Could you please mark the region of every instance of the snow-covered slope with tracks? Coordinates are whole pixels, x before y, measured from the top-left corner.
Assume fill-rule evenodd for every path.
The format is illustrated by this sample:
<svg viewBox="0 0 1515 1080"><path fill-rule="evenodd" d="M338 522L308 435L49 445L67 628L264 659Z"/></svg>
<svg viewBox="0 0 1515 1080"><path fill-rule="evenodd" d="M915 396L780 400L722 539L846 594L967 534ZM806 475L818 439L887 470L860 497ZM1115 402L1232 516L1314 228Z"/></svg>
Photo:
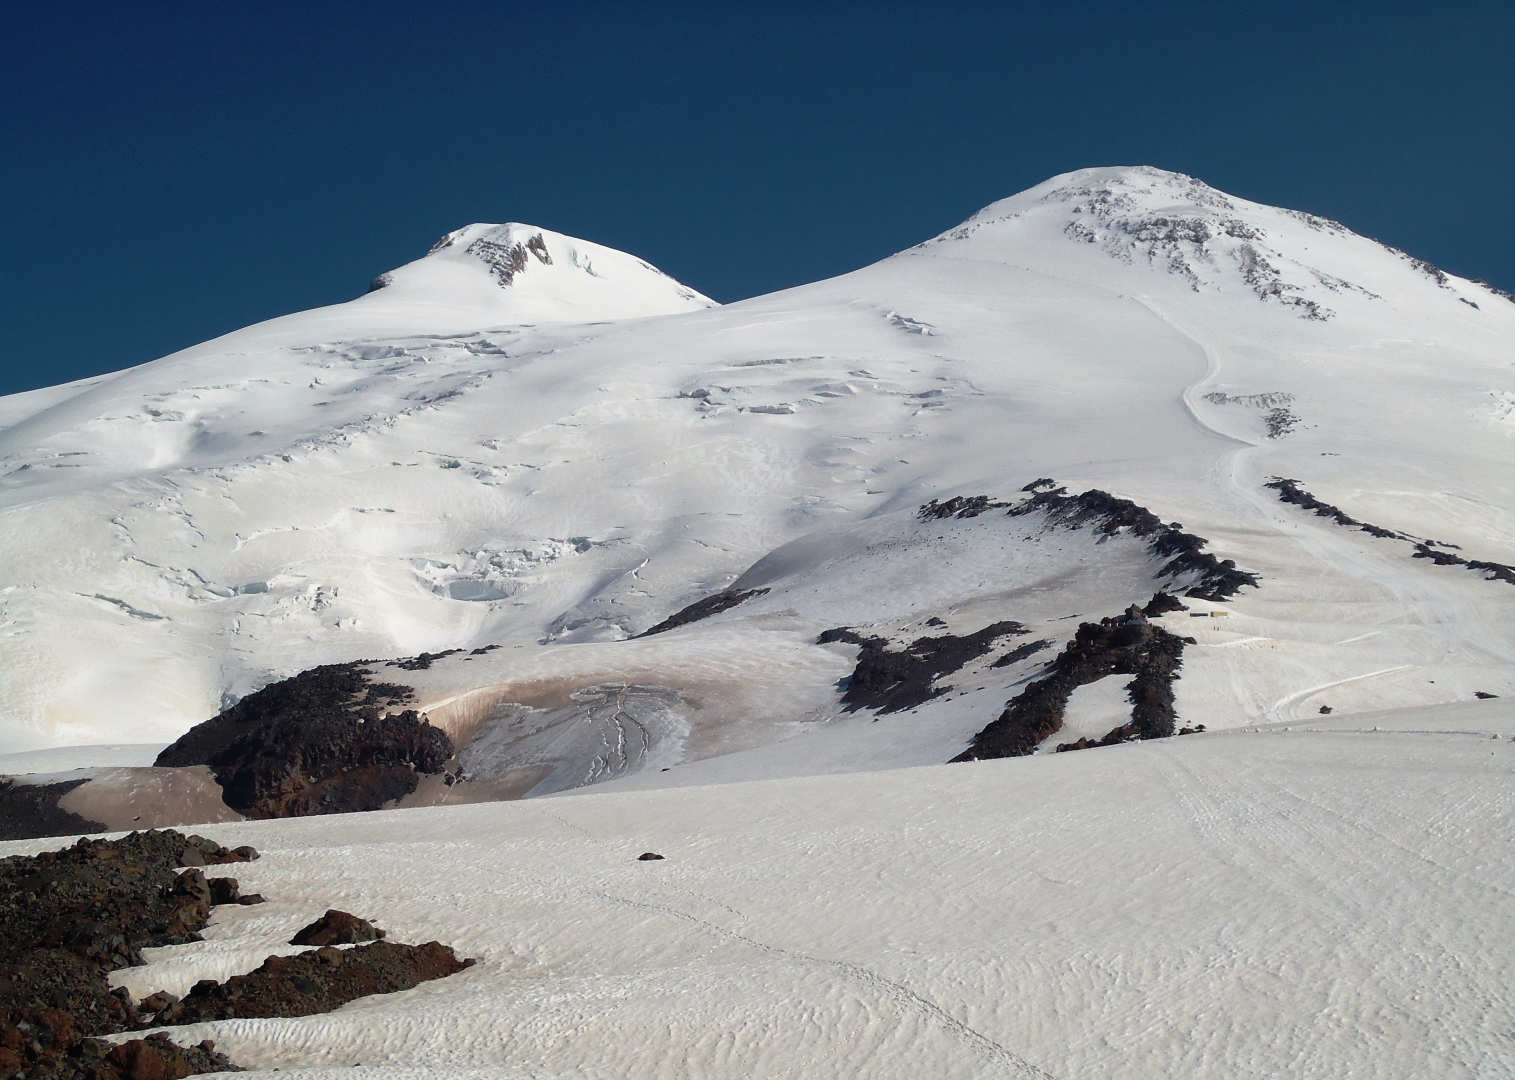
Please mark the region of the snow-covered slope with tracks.
<svg viewBox="0 0 1515 1080"><path fill-rule="evenodd" d="M5 401L4 465L2 730L11 747L171 738L248 690L316 663L502 643L516 671L570 670L591 684L626 666L632 636L804 537L845 546L853 528L955 494L1010 496L1039 476L1132 499L1210 540L1210 549L1261 575L1187 655L1179 711L1214 726L1287 716L1323 694L1343 709L1436 702L1510 688L1512 589L1279 503L1264 481L1285 474L1364 521L1454 545L1467 557L1506 562L1515 543L1508 415L1515 303L1317 218L1234 199L1189 178L1147 168L1070 173L991 207L937 239L844 277L719 308L629 256L526 226L469 226L356 302L274 320L127 372ZM717 625L751 643L780 639L826 674L784 724L835 715L833 666L813 645L816 627L897 620L884 580L860 556L840 590L847 604L785 622L775 598L678 631L696 653ZM996 618L1032 618L1024 597L1070 587L1067 575L1030 576L1008 555L994 569L918 605L964 633ZM1111 615L1154 586L1148 568L1093 596L1054 615ZM965 557L989 568L998 550Z"/></svg>
<svg viewBox="0 0 1515 1080"><path fill-rule="evenodd" d="M1499 576L1515 554L1515 303L1321 219L1239 200L1178 174L1128 167L1074 172L987 208L957 229L853 274L719 308L624 254L525 226L469 226L355 302L267 322L130 371L0 402L0 771L53 781L132 764L250 690L318 664L364 659L458 742L465 782L432 774L399 810L203 827L216 839L265 852L236 873L267 905L217 908L203 942L157 950L114 977L138 996L250 970L328 905L375 919L397 941L441 940L480 962L461 975L299 1019L233 1020L171 1031L180 1043L211 1037L238 1063L287 1077L556 1077L1501 1076L1511 1073L1511 800L1515 585ZM1176 714L1206 732L1063 754L1053 745L1117 725L1136 679L1122 671L1074 688L1064 728L1021 759L943 765L1042 675L1079 626L1144 603L1157 591L1200 592L1150 622L1185 639ZM867 650L924 659L960 650L886 705L856 694ZM58 839L0 844L0 855L57 847ZM1300 488L1329 508L1280 500Z"/></svg>

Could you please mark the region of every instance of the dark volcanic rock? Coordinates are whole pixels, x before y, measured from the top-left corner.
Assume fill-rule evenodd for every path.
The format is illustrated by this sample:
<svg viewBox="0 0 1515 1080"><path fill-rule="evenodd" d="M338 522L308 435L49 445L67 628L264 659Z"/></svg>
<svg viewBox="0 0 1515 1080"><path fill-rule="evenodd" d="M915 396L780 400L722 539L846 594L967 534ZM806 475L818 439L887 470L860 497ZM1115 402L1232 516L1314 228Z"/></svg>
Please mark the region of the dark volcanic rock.
<svg viewBox="0 0 1515 1080"><path fill-rule="evenodd" d="M88 781L83 779L44 785L28 785L6 778L0 780L0 840L15 840L105 831L104 825L59 808L58 800L69 791Z"/></svg>
<svg viewBox="0 0 1515 1080"><path fill-rule="evenodd" d="M249 848L243 856L202 838L169 831L136 833L115 841L84 839L61 851L0 859L0 1076L108 1078L174 1077L235 1068L207 1044L185 1050L163 1039L139 1040L115 1048L92 1037L140 1027L143 1018L125 989L111 989L106 978L109 971L142 962L140 949L198 940L197 932L208 921L216 890L198 867L175 871L186 851L215 862L257 857Z"/></svg>
<svg viewBox="0 0 1515 1080"><path fill-rule="evenodd" d="M691 604L636 636L644 637L667 631L686 624L698 621L738 605L749 599L769 593L768 587L748 590L729 589Z"/></svg>
<svg viewBox="0 0 1515 1080"><path fill-rule="evenodd" d="M0 1078L7 1080L175 1080L192 1074L237 1069L207 1041L186 1049L159 1034L114 1045L94 1037L158 1025L234 1017L300 1016L329 1011L359 997L405 989L471 965L437 942L415 947L379 942L344 952L328 946L296 957L271 957L257 971L219 984L203 980L183 1001L161 990L135 1005L125 988L110 989L106 975L113 969L142 962L141 948L196 941L218 897L243 903L233 879L208 880L198 867L174 870L184 856L222 863L257 858L251 848L227 849L207 839L167 830L135 833L116 841L84 839L61 851L0 859ZM316 925L342 941L383 936L364 921L334 910Z"/></svg>
<svg viewBox="0 0 1515 1080"><path fill-rule="evenodd" d="M1049 666L1047 674L1028 685L1008 704L1000 717L981 730L955 762L1030 755L1041 742L1061 729L1069 696L1075 688L1113 674L1135 674L1128 691L1133 706L1131 723L1116 728L1097 743L1082 739L1068 748L1173 736L1176 722L1172 684L1177 677L1185 644L1192 643L1150 623L1135 605L1124 615L1080 625L1075 637Z"/></svg>
<svg viewBox="0 0 1515 1080"><path fill-rule="evenodd" d="M865 708L883 713L896 712L915 707L947 691L933 686L935 681L992 650L996 641L1008 635L1022 635L1028 632L1021 623L1003 620L966 636L943 635L918 638L900 650L890 649L885 638L861 635L847 628L831 629L820 635L818 643L842 641L862 646L858 661L842 700L850 712Z"/></svg>
<svg viewBox="0 0 1515 1080"><path fill-rule="evenodd" d="M1414 545L1413 558L1428 559L1437 565L1454 565L1481 572L1486 580L1500 580L1515 585L1515 566L1482 560L1469 560L1445 550L1456 545L1423 539L1354 519L1337 507L1318 499L1292 479L1274 477L1265 487L1276 490L1279 494L1280 501L1313 511L1317 516L1326 517L1345 527L1355 528L1378 538L1400 540Z"/></svg>
<svg viewBox="0 0 1515 1080"><path fill-rule="evenodd" d="M1142 615L1151 618L1175 611L1185 611L1189 609L1175 597L1165 592L1159 591L1152 598L1142 609Z"/></svg>
<svg viewBox="0 0 1515 1080"><path fill-rule="evenodd" d="M265 902L260 894L241 894L238 879L226 877L209 878L208 881L212 905L253 905Z"/></svg>
<svg viewBox="0 0 1515 1080"><path fill-rule="evenodd" d="M918 509L917 516L922 520L936 520L951 517L962 519L977 517L991 509L1006 507L1010 504L992 500L987 494L968 497L954 497L941 504L935 498Z"/></svg>
<svg viewBox="0 0 1515 1080"><path fill-rule="evenodd" d="M242 1070L214 1049L214 1043L207 1039L192 1047L179 1047L161 1033L114 1045L98 1038L81 1038L73 1027L71 1013L57 1009L22 1009L0 1016L0 1076L56 1080L179 1080L192 1074Z"/></svg>
<svg viewBox="0 0 1515 1080"><path fill-rule="evenodd" d="M662 861L665 857L659 854L652 852L645 852L638 856L638 861Z"/></svg>
<svg viewBox="0 0 1515 1080"><path fill-rule="evenodd" d="M388 662L388 666L393 666L403 670L428 670L434 661L461 652L461 649L451 649L436 653L428 653L424 652L414 657Z"/></svg>
<svg viewBox="0 0 1515 1080"><path fill-rule="evenodd" d="M62 950L105 971L140 962L140 948L189 942L210 916L211 891L203 872L196 868L175 872L188 838L171 830L133 834L116 841L83 840L61 851L0 860L0 963L18 962L33 950ZM23 1001L19 1004L52 1005L51 1001Z"/></svg>
<svg viewBox="0 0 1515 1080"><path fill-rule="evenodd" d="M394 715L382 710L414 699L409 687L368 681L369 669L362 663L320 666L262 689L190 731L158 756L157 766L210 765L227 805L254 818L301 816L377 809L416 790L419 773L439 773L455 751L449 737L411 709Z"/></svg>
<svg viewBox="0 0 1515 1080"><path fill-rule="evenodd" d="M414 692L406 686L368 682L370 661L319 666L269 685L237 702L210 720L200 723L159 754L154 764L160 767L181 767L208 763L209 759L241 735L288 715L322 716L334 713L346 716L351 711L388 705L406 703L414 699Z"/></svg>
<svg viewBox="0 0 1515 1080"><path fill-rule="evenodd" d="M1092 489L1076 496L1067 495L1062 488L1038 492L1009 510L1010 515L1017 517L1041 511L1052 523L1075 530L1087 526L1104 535L1111 535L1124 528L1148 541L1148 551L1167 560L1155 577L1170 578L1192 573L1198 576L1186 592L1186 596L1213 601L1218 601L1234 595L1244 586L1258 587L1257 575L1237 568L1233 560L1220 560L1203 550L1208 541L1196 535L1183 532L1180 526L1167 524L1149 511L1129 500L1117 498L1104 491Z"/></svg>
<svg viewBox="0 0 1515 1080"><path fill-rule="evenodd" d="M1318 516L1330 518L1340 525L1359 529L1376 537L1412 541L1417 539L1402 533L1358 521L1333 505L1322 502L1309 493L1300 488L1295 480L1276 477L1264 486L1278 491L1280 501L1313 511Z"/></svg>
<svg viewBox="0 0 1515 1080"><path fill-rule="evenodd" d="M416 946L380 941L343 950L328 946L295 956L270 956L258 970L217 983L206 979L196 984L187 996L158 1015L156 1023L176 1025L235 1018L297 1017L329 1012L357 998L409 989L425 981L445 977L471 966L474 961L458 959L452 949L437 942Z"/></svg>
<svg viewBox="0 0 1515 1080"><path fill-rule="evenodd" d="M184 839L184 846L179 855L178 865L188 867L248 862L257 859L259 855L255 849L249 846L243 846L233 849L226 848L214 841L198 835L192 834Z"/></svg>
<svg viewBox="0 0 1515 1080"><path fill-rule="evenodd" d="M330 946L374 941L385 937L385 931L377 928L367 921L349 913L330 908L322 917L302 928L291 940L290 944L300 946Z"/></svg>
<svg viewBox="0 0 1515 1080"><path fill-rule="evenodd" d="M1052 646L1053 642L1046 639L1039 639L1034 641L1021 644L998 658L989 666L992 668L1001 668L1010 666Z"/></svg>

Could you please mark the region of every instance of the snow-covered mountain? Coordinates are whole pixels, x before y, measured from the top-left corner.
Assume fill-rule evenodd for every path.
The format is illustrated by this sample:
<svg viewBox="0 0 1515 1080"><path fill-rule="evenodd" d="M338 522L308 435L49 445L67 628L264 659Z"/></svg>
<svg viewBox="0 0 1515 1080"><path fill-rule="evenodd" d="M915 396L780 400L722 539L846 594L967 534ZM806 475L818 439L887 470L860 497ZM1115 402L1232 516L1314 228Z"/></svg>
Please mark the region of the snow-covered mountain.
<svg viewBox="0 0 1515 1080"><path fill-rule="evenodd" d="M11 747L171 738L257 686L315 664L503 643L512 658L489 678L568 668L590 682L625 668L649 643L616 644L729 583L771 552L806 535L848 537L859 523L907 520L926 499L980 493L1004 498L1037 477L1126 497L1193 531L1264 580L1186 663L1179 712L1214 725L1249 723L1328 683L1342 709L1443 700L1507 685L1511 591L1282 505L1263 482L1281 474L1365 522L1460 546L1464 557L1507 562L1515 532L1509 463L1515 303L1324 220L1242 201L1176 174L1135 167L1070 173L990 207L938 238L850 275L721 308L633 257L528 226L468 226L355 302L276 319L124 372L6 399L3 404L4 737ZM812 643L815 629L902 617L860 567L846 611L813 611L790 629L732 612L752 641L786 640L826 672L788 725L831 715L844 661ZM1152 584L1143 577L1110 598L1051 605L1057 615L1114 613ZM997 617L1014 617L1030 578L985 570L984 587L1006 595ZM916 616L946 618L969 597L946 589L917 603Z"/></svg>
<svg viewBox="0 0 1515 1080"><path fill-rule="evenodd" d="M265 852L236 874L266 905L217 908L203 941L159 949L111 976L138 997L250 970L330 905L480 960L469 972L314 1017L223 1021L169 1029L180 1044L211 1036L237 1063L315 1080L359 1063L392 1076L1491 1076L1509 1072L1514 864L1503 859L1515 728L1515 302L1326 220L1245 201L1156 168L1106 168L1060 175L896 256L842 277L720 307L631 256L526 225L469 225L353 302L272 320L128 371L0 400L0 770L35 786L90 777L56 806L119 829L197 816L216 840ZM338 817L238 822L190 735L149 771L162 746L213 716L222 738L282 685L299 705L420 711L459 752L391 810ZM293 783L244 813L319 813L320 785ZM359 659L318 698L288 676ZM0 845L0 855L58 846L43 839Z"/></svg>

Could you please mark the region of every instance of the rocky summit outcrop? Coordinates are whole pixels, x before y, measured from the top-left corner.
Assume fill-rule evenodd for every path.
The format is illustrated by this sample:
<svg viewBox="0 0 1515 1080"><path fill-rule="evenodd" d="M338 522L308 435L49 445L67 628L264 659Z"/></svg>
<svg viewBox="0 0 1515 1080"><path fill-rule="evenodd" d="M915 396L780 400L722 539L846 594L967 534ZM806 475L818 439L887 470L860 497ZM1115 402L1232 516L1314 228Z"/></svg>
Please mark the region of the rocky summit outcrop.
<svg viewBox="0 0 1515 1080"><path fill-rule="evenodd" d="M255 819L376 810L415 791L420 774L439 773L455 751L450 738L413 710L387 711L414 698L409 686L371 681L367 662L319 666L261 689L186 733L157 757L157 766L208 765L213 771L228 806Z"/></svg>

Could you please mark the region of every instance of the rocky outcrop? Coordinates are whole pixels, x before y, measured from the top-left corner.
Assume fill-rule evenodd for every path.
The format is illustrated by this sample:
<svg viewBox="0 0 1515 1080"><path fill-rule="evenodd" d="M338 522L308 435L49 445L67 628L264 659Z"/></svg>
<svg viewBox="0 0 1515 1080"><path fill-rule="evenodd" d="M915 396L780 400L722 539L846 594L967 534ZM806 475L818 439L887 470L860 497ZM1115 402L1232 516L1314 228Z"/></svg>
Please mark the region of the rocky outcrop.
<svg viewBox="0 0 1515 1080"><path fill-rule="evenodd" d="M955 497L939 503L935 498L919 508L917 512L918 518L923 521L950 518L967 519L979 516L989 510L1008 506L1009 504L992 500L987 494L969 497Z"/></svg>
<svg viewBox="0 0 1515 1080"><path fill-rule="evenodd" d="M328 1012L358 998L410 989L420 983L454 974L475 963L458 958L452 949L435 941L417 946L380 941L343 950L328 946L293 956L271 956L251 974L233 976L221 984L207 979L197 983L185 997L158 1014L155 1023L177 1025L236 1018L298 1017Z"/></svg>
<svg viewBox="0 0 1515 1080"><path fill-rule="evenodd" d="M104 831L105 825L58 807L59 799L88 780L82 779L42 785L31 785L8 778L0 778L0 841L87 833Z"/></svg>
<svg viewBox="0 0 1515 1080"><path fill-rule="evenodd" d="M202 864L256 859L251 847L231 851L204 839L167 831L132 834L117 841L83 839L62 851L0 859L0 1076L56 1077L181 1076L233 1067L207 1044L185 1050L162 1040L137 1041L113 1048L93 1037L140 1027L143 1015L124 989L109 987L108 972L142 962L141 949L194 941L209 918L217 889L197 866L179 870L187 857Z"/></svg>
<svg viewBox="0 0 1515 1080"><path fill-rule="evenodd" d="M728 589L689 605L636 636L645 637L664 632L686 624L701 620L736 606L752 598L769 593L768 587L745 590Z"/></svg>
<svg viewBox="0 0 1515 1080"><path fill-rule="evenodd" d="M848 710L869 709L884 713L897 712L915 707L947 692L948 688L934 686L937 679L960 669L969 662L990 652L1002 637L1029 633L1022 623L1002 620L969 635L944 635L921 637L900 649L893 649L885 638L861 635L848 628L837 628L821 633L817 643L845 642L862 646L858 661L842 699Z"/></svg>
<svg viewBox="0 0 1515 1080"><path fill-rule="evenodd" d="M993 668L1002 668L1011 666L1052 646L1053 642L1047 639L1039 639L1034 641L1021 644L1010 650L996 659L989 667Z"/></svg>
<svg viewBox="0 0 1515 1080"><path fill-rule="evenodd" d="M255 692L212 719L196 726L158 756L157 766L210 765L228 806L253 818L302 816L378 809L415 791L420 774L439 773L455 751L450 738L411 709L396 713L384 711L414 699L408 686L370 681L369 661L314 668Z"/></svg>
<svg viewBox="0 0 1515 1080"><path fill-rule="evenodd" d="M415 946L373 940L384 934L366 921L333 909L295 938L322 946L297 956L271 957L256 971L219 983L203 979L182 1000L161 990L136 1003L124 988L110 988L106 975L117 968L143 963L140 949L195 941L217 902L246 902L233 879L208 879L198 866L179 869L184 862L227 864L258 858L252 848L228 849L206 838L169 831L136 833L115 841L84 839L66 850L0 860L0 1076L9 1080L173 1080L196 1073L237 1069L208 1042L182 1048L161 1033L113 1045L97 1037L150 1027L238 1017L295 1017L330 1011L362 996L403 990L471 966L437 941ZM374 942L339 951L334 943Z"/></svg>
<svg viewBox="0 0 1515 1080"><path fill-rule="evenodd" d="M178 1080L194 1074L242 1070L223 1055L216 1052L210 1039L189 1047L176 1046L163 1032L116 1044L101 1039L79 1037L72 1026L72 1015L60 1009L24 1009L0 1018L0 1076L32 1080Z"/></svg>
<svg viewBox="0 0 1515 1080"><path fill-rule="evenodd" d="M383 939L385 931L377 928L367 921L349 913L330 908L323 916L304 927L292 938L290 944L300 946L330 946L361 943Z"/></svg>
<svg viewBox="0 0 1515 1080"><path fill-rule="evenodd" d="M1222 560L1203 550L1208 540L1184 531L1179 524L1167 524L1142 506L1094 488L1073 497L1062 487L1039 491L1052 481L1043 479L1023 489L1035 493L1008 511L1013 517L1042 513L1051 524L1074 530L1087 527L1106 537L1127 528L1134 535L1148 541L1148 551L1166 561L1155 577L1177 579L1193 575L1184 595L1215 602L1237 594L1245 586L1258 587L1257 575L1237 568L1234 560Z"/></svg>
<svg viewBox="0 0 1515 1080"><path fill-rule="evenodd" d="M1280 501L1312 511L1317 516L1325 517L1344 527L1355 528L1380 539L1391 539L1410 543L1415 548L1411 557L1430 560L1437 565L1453 565L1479 572L1488 580L1499 580L1515 585L1515 566L1484 560L1469 560L1453 553L1455 545L1424 539L1357 520L1335 506L1318 499L1292 479L1275 477L1264 486L1278 492Z"/></svg>
<svg viewBox="0 0 1515 1080"><path fill-rule="evenodd" d="M1124 615L1080 625L1075 637L1049 666L1043 677L1027 685L1006 707L1002 715L975 735L968 749L954 758L955 762L1028 755L1062 727L1069 696L1075 688L1114 674L1135 674L1128 691L1132 705L1132 720L1091 745L1105 745L1132 740L1168 737L1175 733L1176 717L1172 684L1177 679L1183 650L1194 639L1178 637L1151 623L1134 604ZM1069 748L1085 748L1072 743Z"/></svg>

